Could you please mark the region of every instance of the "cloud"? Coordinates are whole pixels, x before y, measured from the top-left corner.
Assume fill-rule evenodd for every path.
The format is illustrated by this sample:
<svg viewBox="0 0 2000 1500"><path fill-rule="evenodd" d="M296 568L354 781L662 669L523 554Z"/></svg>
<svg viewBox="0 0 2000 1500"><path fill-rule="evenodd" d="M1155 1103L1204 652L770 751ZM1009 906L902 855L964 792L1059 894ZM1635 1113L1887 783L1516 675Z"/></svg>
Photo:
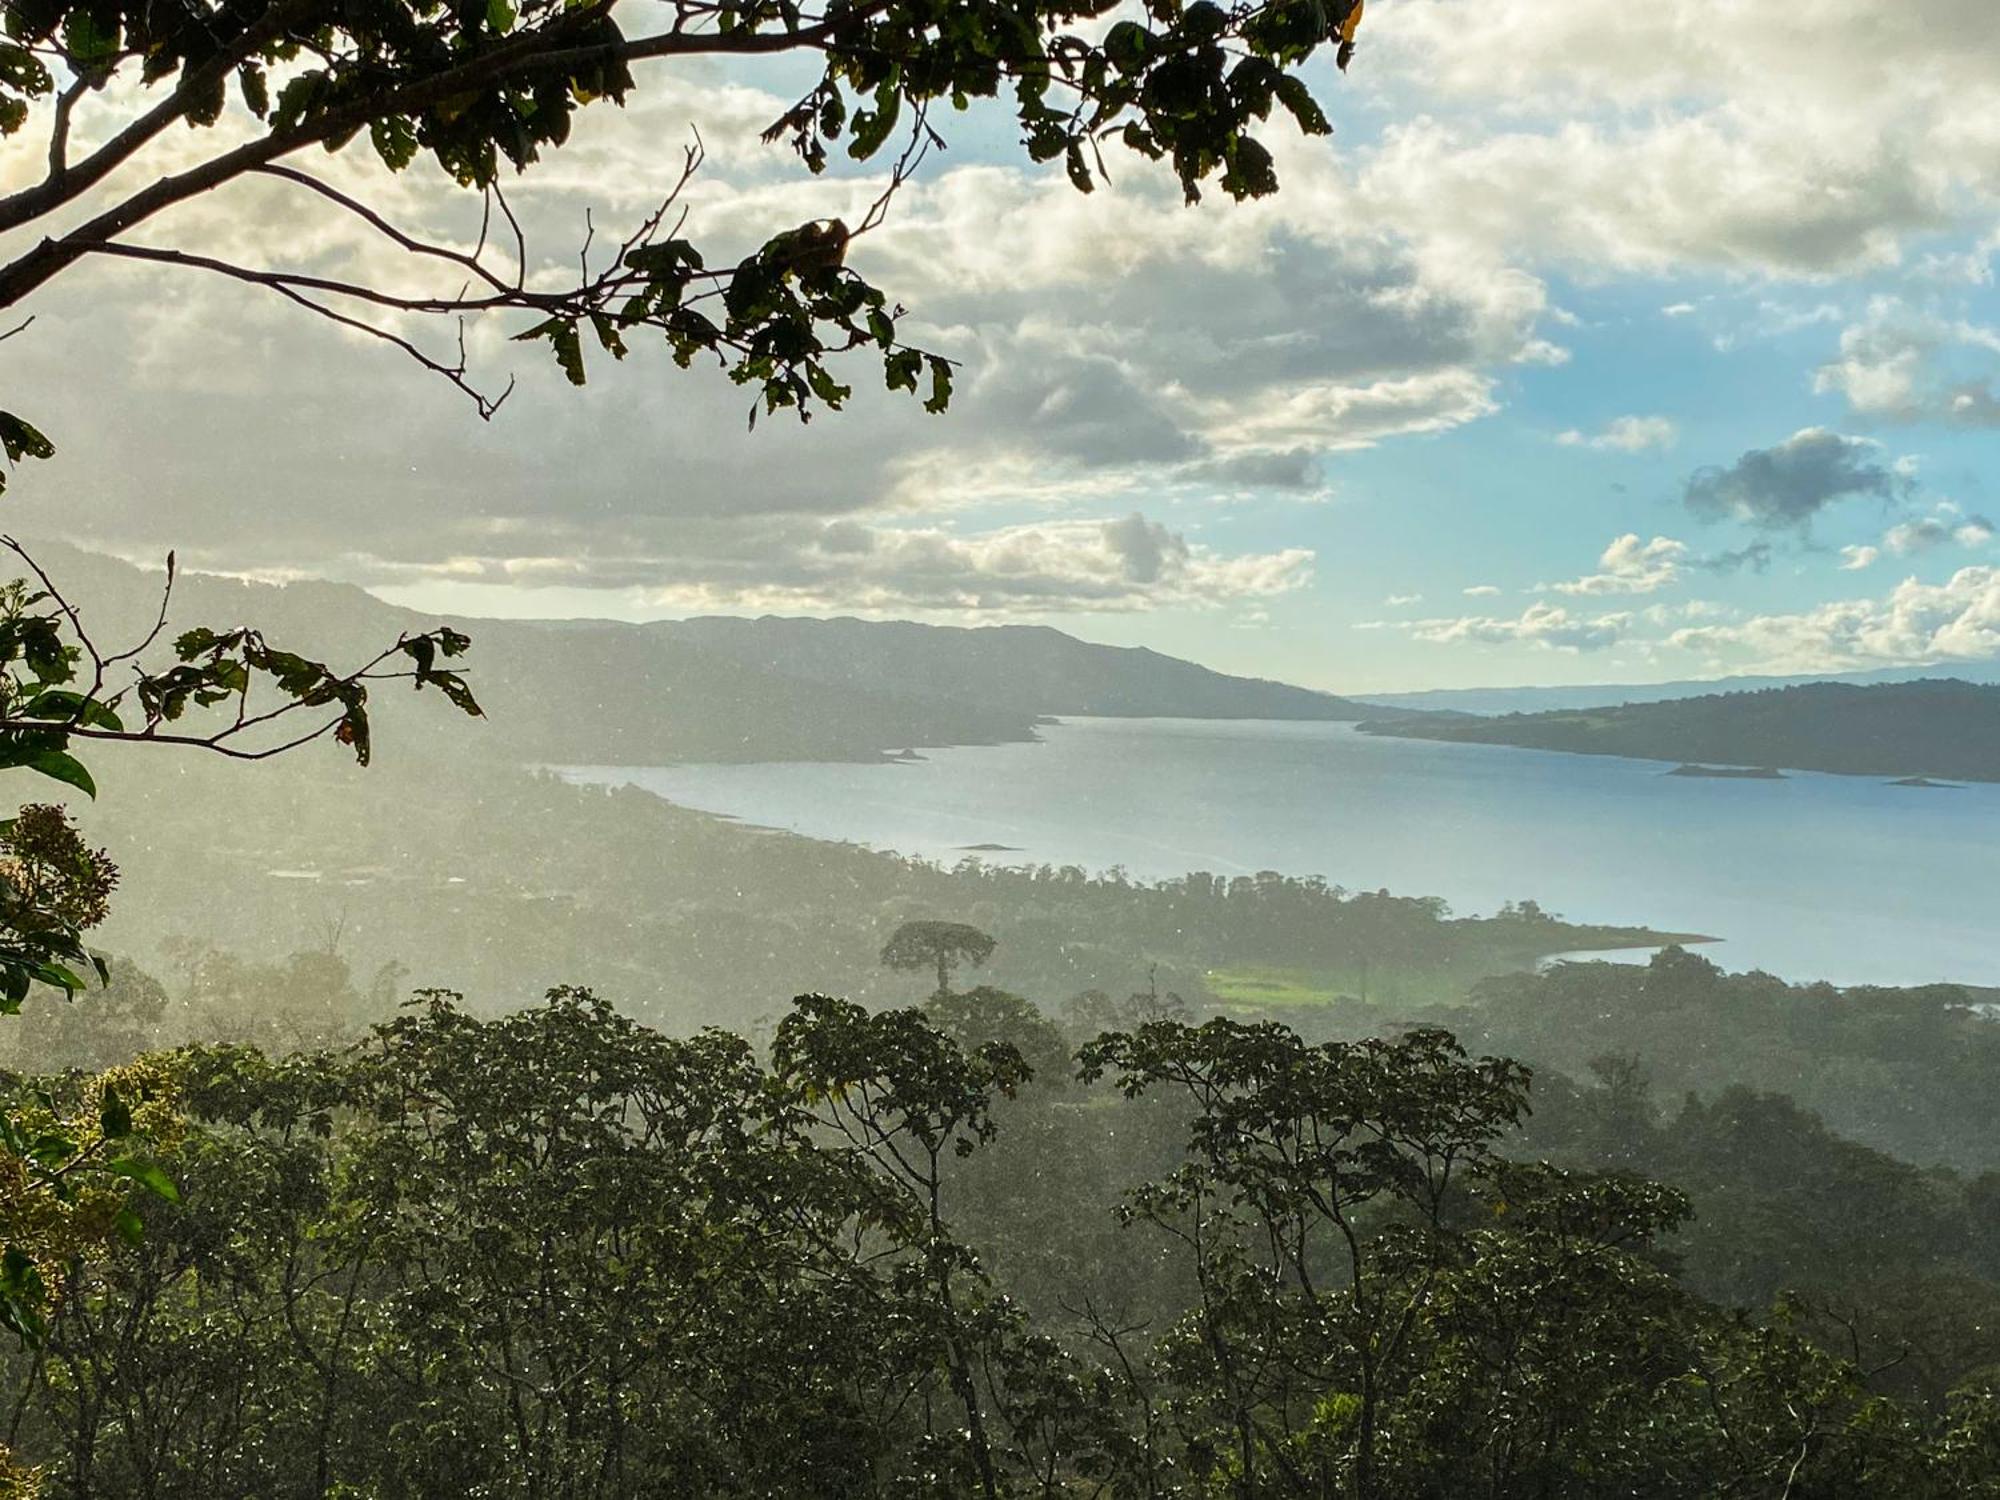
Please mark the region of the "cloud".
<svg viewBox="0 0 2000 1500"><path fill-rule="evenodd" d="M2000 330L1916 308L1890 296L1873 300L1866 317L1842 331L1838 358L1818 368L1814 389L1843 397L1853 412L1881 421L1904 423L1931 422L1960 427L2000 428L2000 396L1994 383L2000 376Z"/></svg>
<svg viewBox="0 0 2000 1500"><path fill-rule="evenodd" d="M689 556L460 557L414 567L364 559L356 565L365 578L400 597L428 582L451 584L457 598L476 598L479 585L531 589L617 588L634 592L634 604L654 613L730 608L877 613L981 611L990 613L1123 612L1165 607L1202 609L1270 599L1305 587L1313 577L1314 553L1303 548L1225 556L1136 512L1110 521L1054 520L963 534L926 526L873 526L846 519L828 523L780 521L731 559L718 558L714 544Z"/></svg>
<svg viewBox="0 0 2000 1500"><path fill-rule="evenodd" d="M1865 439L1846 437L1823 428L1807 428L1771 448L1748 450L1729 468L1709 467L1698 471L1687 481L1683 499L1690 510L1704 519L1736 518L1765 529L1804 531L1826 506L1847 498L1870 497L1891 501L1901 493L1906 483L1881 461L1879 446Z"/></svg>
<svg viewBox="0 0 2000 1500"><path fill-rule="evenodd" d="M1601 650L1617 644L1628 633L1634 616L1624 612L1585 616L1574 614L1566 608L1541 601L1529 605L1519 618L1467 617L1416 622L1411 632L1416 639L1433 643L1530 644L1561 651L1582 652Z"/></svg>
<svg viewBox="0 0 2000 1500"><path fill-rule="evenodd" d="M1464 596L1471 598L1494 597L1500 595L1502 591L1498 586L1489 584L1480 584L1466 587L1462 591Z"/></svg>
<svg viewBox="0 0 2000 1500"><path fill-rule="evenodd" d="M1774 551L1769 542L1754 541L1740 548L1688 559L1688 566L1720 575L1732 575L1746 570L1760 574L1768 570Z"/></svg>
<svg viewBox="0 0 2000 1500"><path fill-rule="evenodd" d="M1800 613L1761 615L1736 624L1692 627L1673 633L1670 645L1726 657L1747 658L1750 664L1776 670L1828 671L1888 664L1923 664L1956 660L1984 660L2000 655L2000 568L1970 565L1936 586L1908 578L1884 598L1834 601Z"/></svg>
<svg viewBox="0 0 2000 1500"><path fill-rule="evenodd" d="M909 336L962 361L954 409L941 419L883 394L862 357L847 366L859 389L848 411L807 428L769 417L746 432L747 393L711 376L681 375L656 347L618 364L589 352L590 389L579 394L497 322L471 328L473 372L495 388L516 371L521 383L495 423L480 424L441 383L254 290L132 265L85 265L37 302L37 325L8 347L12 381L38 388L34 415L63 450L9 493L16 525L134 553L179 546L188 561L235 569L326 571L362 581L384 566L424 574L460 557L498 564L569 558L572 588L688 587L698 573L722 603L783 582L795 559L784 538L841 519L955 535L953 516L977 510L985 526L1034 514L1101 525L1143 504L1326 498L1329 456L1483 420L1499 410L1497 371L1553 356L1538 328L1548 308L1542 281L1492 258L1441 250L1395 233L1355 232L1334 209L1345 168L1321 147L1301 159L1297 196L1187 210L1163 174L1136 162L1086 201L1055 173L970 162L908 186L887 223L855 248L855 263L910 306ZM698 80L619 112L588 112L567 149L522 182L511 199L548 255L529 274L555 275L589 206L603 224L641 208L637 188L656 177L659 143L698 118L712 155L689 197L690 230L720 258L812 213L857 215L882 184L867 174L798 181L754 137L785 102L753 89ZM252 183L153 226L159 238L334 274L410 272L357 225L310 221L276 184ZM367 168L355 151L323 168L418 230L470 245L478 200Z"/></svg>
<svg viewBox="0 0 2000 1500"><path fill-rule="evenodd" d="M1690 551L1685 543L1661 535L1644 542L1637 533L1627 533L1613 540L1599 557L1599 572L1569 581L1545 586L1555 592L1575 596L1597 596L1623 594L1650 594L1679 581Z"/></svg>
<svg viewBox="0 0 2000 1500"><path fill-rule="evenodd" d="M1990 87L1990 9L1985 0L1812 0L1806 25L1797 8L1753 3L1637 8L1623 0L1408 0L1371 19L1371 77L1388 70L1429 109L1393 132L1369 175L1381 198L1493 244L1590 269L1677 273L1699 268L1799 278L1899 263L1910 240L1980 219L2000 191L2000 105Z"/></svg>
<svg viewBox="0 0 2000 1500"><path fill-rule="evenodd" d="M1854 571L1863 570L1873 565L1879 559L1881 552L1875 545L1845 545L1841 549L1842 562L1838 565L1842 571Z"/></svg>
<svg viewBox="0 0 2000 1500"><path fill-rule="evenodd" d="M1662 416L1622 416L1613 420L1601 431L1593 435L1574 429L1560 433L1555 441L1562 445L1637 454L1653 449L1665 449L1674 445L1679 436L1677 424Z"/></svg>
<svg viewBox="0 0 2000 1500"><path fill-rule="evenodd" d="M1953 544L1969 549L1983 547L1994 535L1993 526L1982 517L1960 518L1951 512L1917 518L1891 527L1882 537L1882 547L1899 556L1912 556Z"/></svg>
<svg viewBox="0 0 2000 1500"><path fill-rule="evenodd" d="M1387 607L1405 607L1422 602L1424 596L1420 593L1409 593L1407 594L1393 594L1387 597L1384 602Z"/></svg>

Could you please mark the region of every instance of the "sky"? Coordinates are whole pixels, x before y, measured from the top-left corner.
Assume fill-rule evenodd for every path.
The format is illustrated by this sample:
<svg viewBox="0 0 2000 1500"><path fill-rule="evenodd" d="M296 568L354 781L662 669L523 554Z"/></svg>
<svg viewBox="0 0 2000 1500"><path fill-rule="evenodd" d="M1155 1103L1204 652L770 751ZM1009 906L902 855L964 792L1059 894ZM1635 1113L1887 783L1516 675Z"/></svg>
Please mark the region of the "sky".
<svg viewBox="0 0 2000 1500"><path fill-rule="evenodd" d="M516 389L490 424L443 382L256 289L151 266L85 263L37 299L33 327L0 345L0 390L62 448L8 488L8 529L256 577L338 577L427 612L646 619L705 613L859 614L961 624L1032 622L1338 691L1685 678L1983 659L2000 653L2000 290L2000 50L1988 0L1734 0L1650 6L1607 0L1371 0L1350 73L1314 72L1336 134L1269 133L1283 187L1267 201L1188 207L1156 170L1113 157L1113 183L1087 198L1021 156L1003 112L966 115L851 260L910 310L910 331L962 363L958 399L943 417L864 388L845 413L746 430L747 392L646 349L573 390L512 324L467 329L474 377ZM572 264L584 223L628 225L658 202L697 127L708 154L686 196L690 235L717 254L826 213L857 220L882 183L866 166L815 179L757 133L788 106L804 75L786 66L654 69L629 108L585 111L575 139L514 188L540 276ZM216 193L151 226L150 242L412 285L401 256L276 183ZM420 231L468 242L478 206L419 168L393 178L353 150L314 167ZM152 173L217 144L187 133L133 168ZM39 173L36 141L0 150L7 185ZM112 122L113 99L79 113L84 137Z"/></svg>

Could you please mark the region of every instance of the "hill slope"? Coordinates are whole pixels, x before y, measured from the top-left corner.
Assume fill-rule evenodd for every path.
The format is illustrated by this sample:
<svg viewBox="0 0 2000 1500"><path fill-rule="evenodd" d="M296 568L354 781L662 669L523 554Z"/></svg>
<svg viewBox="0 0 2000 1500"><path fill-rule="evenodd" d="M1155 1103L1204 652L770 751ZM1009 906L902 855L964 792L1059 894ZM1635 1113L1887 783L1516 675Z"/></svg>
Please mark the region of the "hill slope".
<svg viewBox="0 0 2000 1500"><path fill-rule="evenodd" d="M1963 780L2000 781L2000 686L1928 679L1913 682L1863 685L1824 683L1659 702L1481 718L1391 718L1363 723L1364 732L1434 740L1491 744L1668 761L1782 767L1858 775L1946 777Z"/></svg>
<svg viewBox="0 0 2000 1500"><path fill-rule="evenodd" d="M711 618L641 624L588 621L452 620L474 637L471 676L490 719L486 725L450 724L433 711L411 719L412 727L509 760L651 765L676 760L869 759L906 748L1029 740L1039 719L1060 715L1359 720L1369 711L1334 695L1221 673L1147 650L1094 645L1042 626L960 628L852 619ZM316 582L271 585L188 573L176 589L173 626L257 624L276 643L337 663L362 660L403 631L425 630L438 623L349 586ZM143 636L157 609L159 577L115 560L63 546L36 549L106 641ZM377 694L391 728L406 715L403 694Z"/></svg>
<svg viewBox="0 0 2000 1500"><path fill-rule="evenodd" d="M1486 688L1435 689L1407 692L1363 694L1361 702L1397 710L1451 712L1486 715L1592 708L1611 704L1635 704L1737 693L1826 682L1857 686L1934 679L1942 674L1973 683L2000 683L2000 661L1963 661L1948 665L1886 667L1858 672L1773 676L1751 675L1632 684L1532 685Z"/></svg>

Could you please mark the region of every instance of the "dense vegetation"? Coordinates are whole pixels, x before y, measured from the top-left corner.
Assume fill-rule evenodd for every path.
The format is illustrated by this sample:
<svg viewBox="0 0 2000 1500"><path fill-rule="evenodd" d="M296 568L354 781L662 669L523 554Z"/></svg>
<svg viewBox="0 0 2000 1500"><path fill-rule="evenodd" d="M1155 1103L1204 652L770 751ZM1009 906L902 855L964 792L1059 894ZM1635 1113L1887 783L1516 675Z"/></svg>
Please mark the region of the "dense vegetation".
<svg viewBox="0 0 2000 1500"><path fill-rule="evenodd" d="M1656 1087L1674 1096L1741 1085L1794 1098L1843 1134L1916 1162L1973 1168L2000 1165L2000 1027L1987 1017L1983 993L1950 984L1894 989L1790 983L1763 972L1729 974L1695 954L1670 947L1646 966L1601 963L1552 965L1546 972L1494 977L1475 986L1469 1007L1434 1014L1477 1044L1581 1074L1593 1059L1613 1055L1639 1058Z"/></svg>
<svg viewBox="0 0 2000 1500"><path fill-rule="evenodd" d="M1486 718L1440 715L1369 720L1362 727L1367 733L1671 761L1783 767L1858 775L2000 780L2000 686L1928 680L1873 684L1815 683L1759 691Z"/></svg>
<svg viewBox="0 0 2000 1500"><path fill-rule="evenodd" d="M433 993L349 1051L274 1059L242 1046L184 1050L164 1065L188 1122L164 1148L183 1200L148 1204L141 1243L75 1272L41 1349L12 1356L10 1431L56 1495L370 1494L383 1496L894 1495L1967 1495L1991 1484L2000 1435L1977 1368L1907 1365L1806 1298L1775 1321L1743 1318L1681 1284L1666 1243L1690 1211L1682 1194L1631 1175L1530 1165L1520 1158L1530 1079L1518 1065L1466 1058L1441 1031L1310 1047L1282 1028L1156 1019L1084 1043L1079 1078L1032 1074L1023 1056L1056 1030L1029 1005L992 992L935 996L929 1014L800 999L760 1053L721 1031L674 1041L570 989L535 1009L487 1022ZM1730 1129L1756 1149L1831 1149L1782 1113L1769 1123L1726 1103L1662 1128L1683 1156L1741 1174L1745 1157L1715 1144ZM1574 1093L1566 1109L1572 1153L1623 1128L1634 1101L1616 1080ZM1958 1307L1991 1307L1991 1284L1965 1271Z"/></svg>
<svg viewBox="0 0 2000 1500"><path fill-rule="evenodd" d="M1451 1023L1569 1073L1471 1055L1408 1012L1561 951L1647 936L1569 926L1522 902L1488 919L1274 874L1142 884L1076 870L953 869L774 836L521 770L522 761L880 753L920 742L1020 737L1046 712L1349 714L1339 701L1039 634L951 634L841 623L495 629L481 683L500 726L484 755L432 732L388 774L161 761L161 744L255 759L322 739L368 761L381 683L394 677L475 716L464 636L333 591L233 592L221 626L167 633L155 591L117 581L103 648L33 556L13 550L35 583L0 592L0 763L107 802L86 824L32 801L0 826L0 1004L13 1071L0 1080L0 1491L70 1496L903 1497L1959 1496L2000 1493L1994 1176L1980 1093L1990 1048L1960 993L1841 994L1718 975L1675 951L1636 977L1583 968L1477 987ZM846 262L959 108L996 100L1030 156L1090 191L1119 150L1164 164L1186 197L1274 192L1269 122L1331 130L1303 69L1353 59L1360 0L1157 1L1108 23L1096 0L435 4L428 0L38 0L1 7L0 133L33 135L36 178L0 197L0 300L30 337L39 290L93 257L235 278L411 357L490 416L504 396L425 322L510 314L574 384L642 339L727 372L754 414L839 409L856 365L936 412L950 403L954 365L910 340L901 309ZM715 261L680 231L701 148L672 153L651 212L572 258L413 236L305 165L344 150L513 223L500 183L564 145L576 113L633 95L642 62L768 58L798 101L766 130L816 175L834 150L888 167L866 219L765 226ZM1298 1028L1207 1015L1212 965L1371 973L1353 1004L1302 1006ZM313 268L246 262L227 216L176 215L252 178L306 208L286 222ZM320 275L316 211L448 273L435 292ZM52 441L0 396L7 464L49 458ZM395 959L478 987L480 1003L407 987ZM619 990L625 1010L560 985L527 1010L522 993L579 973ZM806 996L763 1025L775 997L827 985L877 1003ZM1815 761L1700 745L1670 758ZM1980 748L1964 703L1935 742ZM1786 1076L1785 1046L1847 1077ZM291 615L316 655L273 644ZM1806 1093L1853 1141L1769 1085ZM1871 729L1823 741L1865 759ZM1068 999L1052 1017L1006 987ZM935 975L922 1011L891 1004Z"/></svg>
<svg viewBox="0 0 2000 1500"><path fill-rule="evenodd" d="M822 987L875 1003L903 1002L924 986L878 967L879 948L897 924L914 916L969 921L1001 940L990 981L1021 993L1062 996L1095 987L1123 994L1156 966L1163 986L1202 1001L1211 970L1264 963L1327 972L1375 1005L1457 998L1477 978L1529 966L1547 954L1660 941L1644 930L1593 927L1516 914L1456 917L1437 899L1340 889L1307 877L1194 875L1156 884L1073 868L985 866L970 857L955 870L854 846L806 840L679 808L641 790L589 787L404 741L399 755L364 771L331 761L239 766L110 755L99 802L81 815L90 836L118 851L127 885L148 895L115 908L100 941L159 973L175 967L175 940L190 940L268 964L332 945L359 972L401 962L422 982L450 984L492 1007L509 1008L578 973L616 987L631 1013L672 1031L707 1022L738 1026L772 1008L772 998Z"/></svg>

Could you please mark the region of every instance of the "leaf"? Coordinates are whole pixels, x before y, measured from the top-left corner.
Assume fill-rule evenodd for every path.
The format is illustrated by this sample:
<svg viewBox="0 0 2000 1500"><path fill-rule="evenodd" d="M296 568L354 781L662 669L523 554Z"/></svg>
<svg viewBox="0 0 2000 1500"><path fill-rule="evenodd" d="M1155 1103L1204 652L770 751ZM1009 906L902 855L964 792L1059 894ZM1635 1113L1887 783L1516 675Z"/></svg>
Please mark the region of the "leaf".
<svg viewBox="0 0 2000 1500"><path fill-rule="evenodd" d="M9 461L17 463L27 458L48 459L55 453L54 445L36 428L11 412L0 411L0 445L4 450Z"/></svg>
<svg viewBox="0 0 2000 1500"><path fill-rule="evenodd" d="M941 413L948 407L952 393L952 376L950 363L942 358L933 356L929 360L931 379L931 393L924 403L925 411L934 414Z"/></svg>
<svg viewBox="0 0 2000 1500"><path fill-rule="evenodd" d="M86 64L104 61L118 52L118 33L115 23L108 27L101 24L88 8L78 6L70 11L63 26L65 48L76 62Z"/></svg>
<svg viewBox="0 0 2000 1500"><path fill-rule="evenodd" d="M114 1085L106 1085L103 1091L100 1107L100 1128L106 1139L118 1139L129 1135L133 1129L130 1109Z"/></svg>
<svg viewBox="0 0 2000 1500"><path fill-rule="evenodd" d="M123 726L117 715L108 706L81 693L66 689L50 688L40 693L23 705L19 711L23 717L88 725L117 732L122 731Z"/></svg>
<svg viewBox="0 0 2000 1500"><path fill-rule="evenodd" d="M370 140L378 156L391 171L401 171L410 164L417 152L419 143L415 131L408 119L398 115L378 119L369 124Z"/></svg>
<svg viewBox="0 0 2000 1500"><path fill-rule="evenodd" d="M180 1202L180 1191L172 1180L157 1163L134 1157L125 1157L106 1163L105 1171L132 1181L167 1202L176 1203Z"/></svg>
<svg viewBox="0 0 2000 1500"><path fill-rule="evenodd" d="M1331 124L1303 80L1292 74L1283 74L1276 83L1275 91L1278 101L1290 112L1301 131L1309 135L1326 135L1332 132Z"/></svg>
<svg viewBox="0 0 2000 1500"><path fill-rule="evenodd" d="M94 782L87 769L77 760L66 752L54 749L48 749L39 752L24 763L27 767L58 781L76 787L94 800L96 794Z"/></svg>
<svg viewBox="0 0 2000 1500"><path fill-rule="evenodd" d="M53 1168L65 1165L76 1156L79 1148L77 1142L61 1132L49 1131L37 1135L29 1144L25 1154L41 1165Z"/></svg>
<svg viewBox="0 0 2000 1500"><path fill-rule="evenodd" d="M875 109L858 113L853 117L849 154L853 159L864 159L873 155L883 144L895 126L899 116L901 99L894 77L883 81L875 92Z"/></svg>
<svg viewBox="0 0 2000 1500"><path fill-rule="evenodd" d="M28 971L32 978L52 987L60 988L72 997L85 988L84 980L65 966L51 961L42 961L29 967Z"/></svg>
<svg viewBox="0 0 2000 1500"><path fill-rule="evenodd" d="M129 1205L120 1207L113 1221L114 1228L122 1240L129 1246L137 1246L142 1243L144 1236L143 1222L135 1211Z"/></svg>
<svg viewBox="0 0 2000 1500"><path fill-rule="evenodd" d="M260 120L269 114L270 102L267 80L264 71L256 63L246 63L238 70L238 81L245 107Z"/></svg>
<svg viewBox="0 0 2000 1500"><path fill-rule="evenodd" d="M504 34L512 30L517 17L517 12L510 0L487 0L487 21L492 30L497 33Z"/></svg>

